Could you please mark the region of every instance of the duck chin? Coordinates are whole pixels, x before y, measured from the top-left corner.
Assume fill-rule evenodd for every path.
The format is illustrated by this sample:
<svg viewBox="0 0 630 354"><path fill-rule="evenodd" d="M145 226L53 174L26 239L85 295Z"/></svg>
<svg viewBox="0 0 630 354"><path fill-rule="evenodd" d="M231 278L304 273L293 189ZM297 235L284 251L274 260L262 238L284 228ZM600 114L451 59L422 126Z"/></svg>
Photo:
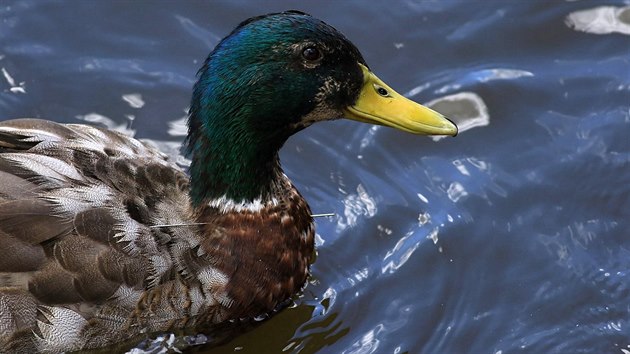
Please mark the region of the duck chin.
<svg viewBox="0 0 630 354"><path fill-rule="evenodd" d="M292 124L291 129L295 132L297 132L308 127L317 122L323 121L327 121L339 119L343 116L343 112L332 108L327 105L320 103L310 112L302 117L299 122Z"/></svg>

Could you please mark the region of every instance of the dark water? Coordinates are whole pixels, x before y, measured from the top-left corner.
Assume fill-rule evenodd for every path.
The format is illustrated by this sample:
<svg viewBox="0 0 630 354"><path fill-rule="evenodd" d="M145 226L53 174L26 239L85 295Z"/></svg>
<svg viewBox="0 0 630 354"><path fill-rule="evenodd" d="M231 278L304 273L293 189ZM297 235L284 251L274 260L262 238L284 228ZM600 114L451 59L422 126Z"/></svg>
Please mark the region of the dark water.
<svg viewBox="0 0 630 354"><path fill-rule="evenodd" d="M204 353L589 353L630 353L630 7L628 1L542 1L260 2L48 2L32 1L0 2L0 118L41 117L63 122L87 121L128 131L175 154L182 139L182 125L197 67L217 41L242 20L252 15L293 8L304 9L340 29L359 47L374 71L393 87L419 101L439 100L434 106L456 117L465 131L457 137L437 140L347 121L321 123L292 138L281 152L285 169L317 213L335 212L337 217L318 219L318 256L310 283L294 306L219 348L201 348Z"/></svg>

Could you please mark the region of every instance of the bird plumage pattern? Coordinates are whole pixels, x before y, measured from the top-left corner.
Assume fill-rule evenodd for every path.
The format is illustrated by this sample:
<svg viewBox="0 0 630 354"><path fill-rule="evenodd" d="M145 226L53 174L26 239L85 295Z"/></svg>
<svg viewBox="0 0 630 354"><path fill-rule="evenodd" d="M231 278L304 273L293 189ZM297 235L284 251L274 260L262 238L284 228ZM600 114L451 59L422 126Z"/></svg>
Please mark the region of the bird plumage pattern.
<svg viewBox="0 0 630 354"><path fill-rule="evenodd" d="M365 122L388 125L419 134L456 134L456 127L437 113L402 98L371 74L357 48L331 26L304 13L293 11L255 17L244 22L217 45L200 70L189 113L189 132L185 146L193 165L186 172L153 147L117 132L80 124L60 124L35 118L0 121L0 352L57 352L99 348L151 333L199 327L269 313L290 299L305 284L314 249L314 225L309 207L281 169L277 152L289 136L317 121L333 119L343 116ZM380 100L403 102L403 113L387 111Z"/></svg>

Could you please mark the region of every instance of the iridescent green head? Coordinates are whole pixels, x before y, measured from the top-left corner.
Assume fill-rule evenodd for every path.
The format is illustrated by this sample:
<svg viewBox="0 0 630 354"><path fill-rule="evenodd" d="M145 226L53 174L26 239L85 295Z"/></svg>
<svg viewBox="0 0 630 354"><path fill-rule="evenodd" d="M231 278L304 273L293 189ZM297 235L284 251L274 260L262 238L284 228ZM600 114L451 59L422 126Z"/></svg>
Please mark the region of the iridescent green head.
<svg viewBox="0 0 630 354"><path fill-rule="evenodd" d="M436 133L430 130L405 121L406 117L398 118L402 112L381 112L389 103L401 100L399 96L370 72L357 48L338 31L321 21L301 12L291 11L252 18L242 23L217 45L199 71L199 79L195 86L190 110L187 149L193 160L190 172L192 183L191 195L194 204L221 197L245 201L264 197L280 170L277 153L289 136L317 121L345 117L367 122L392 126L416 133ZM437 133L453 135L457 128L433 111L431 119L447 121L436 123Z"/></svg>

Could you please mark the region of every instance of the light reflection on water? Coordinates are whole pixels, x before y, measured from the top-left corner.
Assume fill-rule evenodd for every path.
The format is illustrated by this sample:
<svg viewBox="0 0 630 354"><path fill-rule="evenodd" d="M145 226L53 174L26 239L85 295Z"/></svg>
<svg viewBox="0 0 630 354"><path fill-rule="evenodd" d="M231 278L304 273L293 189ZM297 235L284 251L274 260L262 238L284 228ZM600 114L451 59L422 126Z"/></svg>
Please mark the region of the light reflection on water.
<svg viewBox="0 0 630 354"><path fill-rule="evenodd" d="M490 124L490 116L486 105L480 96L473 92L461 92L441 97L426 103L427 106L443 114L458 125L458 135L473 128L486 126ZM435 136L431 138L436 141L446 138L446 137Z"/></svg>
<svg viewBox="0 0 630 354"><path fill-rule="evenodd" d="M618 33L630 35L630 7L601 6L599 7L573 12L568 15L566 19L567 25L577 30L595 34L603 34Z"/></svg>

